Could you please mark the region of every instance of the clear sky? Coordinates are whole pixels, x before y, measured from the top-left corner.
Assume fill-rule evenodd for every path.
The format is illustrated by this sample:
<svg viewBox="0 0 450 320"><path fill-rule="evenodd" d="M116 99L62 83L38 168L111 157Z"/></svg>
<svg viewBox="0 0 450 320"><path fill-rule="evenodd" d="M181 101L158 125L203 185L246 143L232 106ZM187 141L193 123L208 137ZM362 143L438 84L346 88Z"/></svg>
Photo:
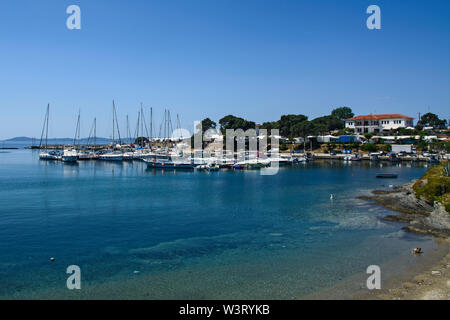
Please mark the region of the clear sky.
<svg viewBox="0 0 450 320"><path fill-rule="evenodd" d="M283 114L304 114L312 118L330 113L333 108L345 105L351 107L356 114L383 113L400 113L417 118L418 113L433 112L446 119L450 118L450 1L376 0L365 1L359 0L157 0L0 0L0 139L21 136L39 137L47 103L51 106L50 137L73 137L75 130L77 111L81 108L82 136L87 136L93 118L97 116L99 136L110 137L112 128L111 104L115 98L122 131L125 131L125 115L129 115L133 133L140 103L153 108L155 127L159 128L165 107L171 110L173 123L178 112L183 128L192 129L192 122L207 117L216 120L229 113L258 122L277 120ZM81 7L81 30L68 30L66 26L66 9L71 3ZM366 26L366 7L376 3L381 9L381 30L369 30Z"/></svg>

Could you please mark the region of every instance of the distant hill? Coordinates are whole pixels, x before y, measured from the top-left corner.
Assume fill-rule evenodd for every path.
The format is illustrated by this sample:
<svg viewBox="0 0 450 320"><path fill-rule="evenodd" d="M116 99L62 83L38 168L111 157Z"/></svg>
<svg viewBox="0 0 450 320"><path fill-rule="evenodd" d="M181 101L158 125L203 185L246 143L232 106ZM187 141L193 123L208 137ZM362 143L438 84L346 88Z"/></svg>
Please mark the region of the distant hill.
<svg viewBox="0 0 450 320"><path fill-rule="evenodd" d="M22 136L24 137L16 137L8 139L2 140L1 141L7 142L24 141L28 141L28 140L32 141L32 138L26 137Z"/></svg>
<svg viewBox="0 0 450 320"><path fill-rule="evenodd" d="M3 147L20 147L18 148L33 146L31 145L38 146L40 142L40 138L33 138L23 136L2 140L0 140L0 146ZM73 144L73 138L49 138L47 142L50 145L69 145ZM96 139L96 144L106 145L112 141L108 138L98 137ZM81 144L88 144L88 138L83 138L78 142ZM122 139L122 142L130 142L134 141L134 139L131 139L128 141L126 139ZM91 138L89 143L93 145L93 139Z"/></svg>

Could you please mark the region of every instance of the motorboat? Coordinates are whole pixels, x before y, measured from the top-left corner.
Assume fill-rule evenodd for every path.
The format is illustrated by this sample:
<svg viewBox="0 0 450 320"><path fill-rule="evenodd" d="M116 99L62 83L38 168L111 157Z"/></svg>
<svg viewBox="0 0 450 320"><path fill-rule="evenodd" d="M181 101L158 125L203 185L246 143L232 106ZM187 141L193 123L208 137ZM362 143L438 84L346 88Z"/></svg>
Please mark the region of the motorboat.
<svg viewBox="0 0 450 320"><path fill-rule="evenodd" d="M70 149L65 149L62 154L61 158L63 162L69 163L73 163L77 161L78 159L78 154L76 150Z"/></svg>
<svg viewBox="0 0 450 320"><path fill-rule="evenodd" d="M61 158L61 153L53 150L49 150L51 151L45 151L40 153L39 155L39 159L42 160L60 160Z"/></svg>
<svg viewBox="0 0 450 320"><path fill-rule="evenodd" d="M142 160L146 163L149 168L160 169L181 169L190 170L195 168L195 166L192 162L182 161L162 160L163 159L157 160L152 160L144 159Z"/></svg>
<svg viewBox="0 0 450 320"><path fill-rule="evenodd" d="M393 173L377 173L376 176L378 178L397 178L398 176L397 174Z"/></svg>

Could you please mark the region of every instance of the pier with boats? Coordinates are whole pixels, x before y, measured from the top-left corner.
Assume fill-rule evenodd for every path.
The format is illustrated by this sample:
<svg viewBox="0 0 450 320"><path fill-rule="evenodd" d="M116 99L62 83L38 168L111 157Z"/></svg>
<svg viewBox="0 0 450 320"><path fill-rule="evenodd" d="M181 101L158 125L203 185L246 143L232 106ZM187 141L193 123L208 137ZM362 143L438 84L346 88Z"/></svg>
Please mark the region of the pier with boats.
<svg viewBox="0 0 450 320"><path fill-rule="evenodd" d="M29 147L33 149L40 149L39 159L45 161L61 161L65 163L75 163L79 161L109 161L113 162L130 161L144 161L149 168L156 169L198 170L203 171L216 171L224 168L237 170L246 169L259 169L271 166L282 166L309 162L315 159L338 160L349 162L364 161L387 161L391 162L410 161L440 162L439 157L432 155L418 155L377 152L368 153L348 152L340 154L332 153L307 152L297 153L279 152L278 148L274 148L273 152L258 152L223 150L205 152L191 148L191 137L182 137L174 138L169 136L173 130L169 109L165 110L163 122L160 127L160 138L153 137L153 111L150 107L150 121L148 127L145 118L142 103L139 110L134 139L121 139L115 103L113 100L112 105L112 137L109 144L97 144L97 120L94 118L86 144L80 144L80 112L78 113L74 138L71 144L66 145L48 144L50 105L47 105L39 146ZM127 117L126 136L131 137L129 122ZM177 125L180 130L180 120L177 114Z"/></svg>

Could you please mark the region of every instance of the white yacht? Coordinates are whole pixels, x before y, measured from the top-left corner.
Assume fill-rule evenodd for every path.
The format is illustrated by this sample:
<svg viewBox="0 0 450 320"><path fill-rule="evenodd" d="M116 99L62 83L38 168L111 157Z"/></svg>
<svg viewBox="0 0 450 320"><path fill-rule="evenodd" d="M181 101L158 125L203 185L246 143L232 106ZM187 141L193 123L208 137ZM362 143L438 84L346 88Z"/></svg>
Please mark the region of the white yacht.
<svg viewBox="0 0 450 320"><path fill-rule="evenodd" d="M76 150L70 149L65 149L63 152L62 157L62 161L65 162L72 162L72 163L77 161L78 159L78 154Z"/></svg>

